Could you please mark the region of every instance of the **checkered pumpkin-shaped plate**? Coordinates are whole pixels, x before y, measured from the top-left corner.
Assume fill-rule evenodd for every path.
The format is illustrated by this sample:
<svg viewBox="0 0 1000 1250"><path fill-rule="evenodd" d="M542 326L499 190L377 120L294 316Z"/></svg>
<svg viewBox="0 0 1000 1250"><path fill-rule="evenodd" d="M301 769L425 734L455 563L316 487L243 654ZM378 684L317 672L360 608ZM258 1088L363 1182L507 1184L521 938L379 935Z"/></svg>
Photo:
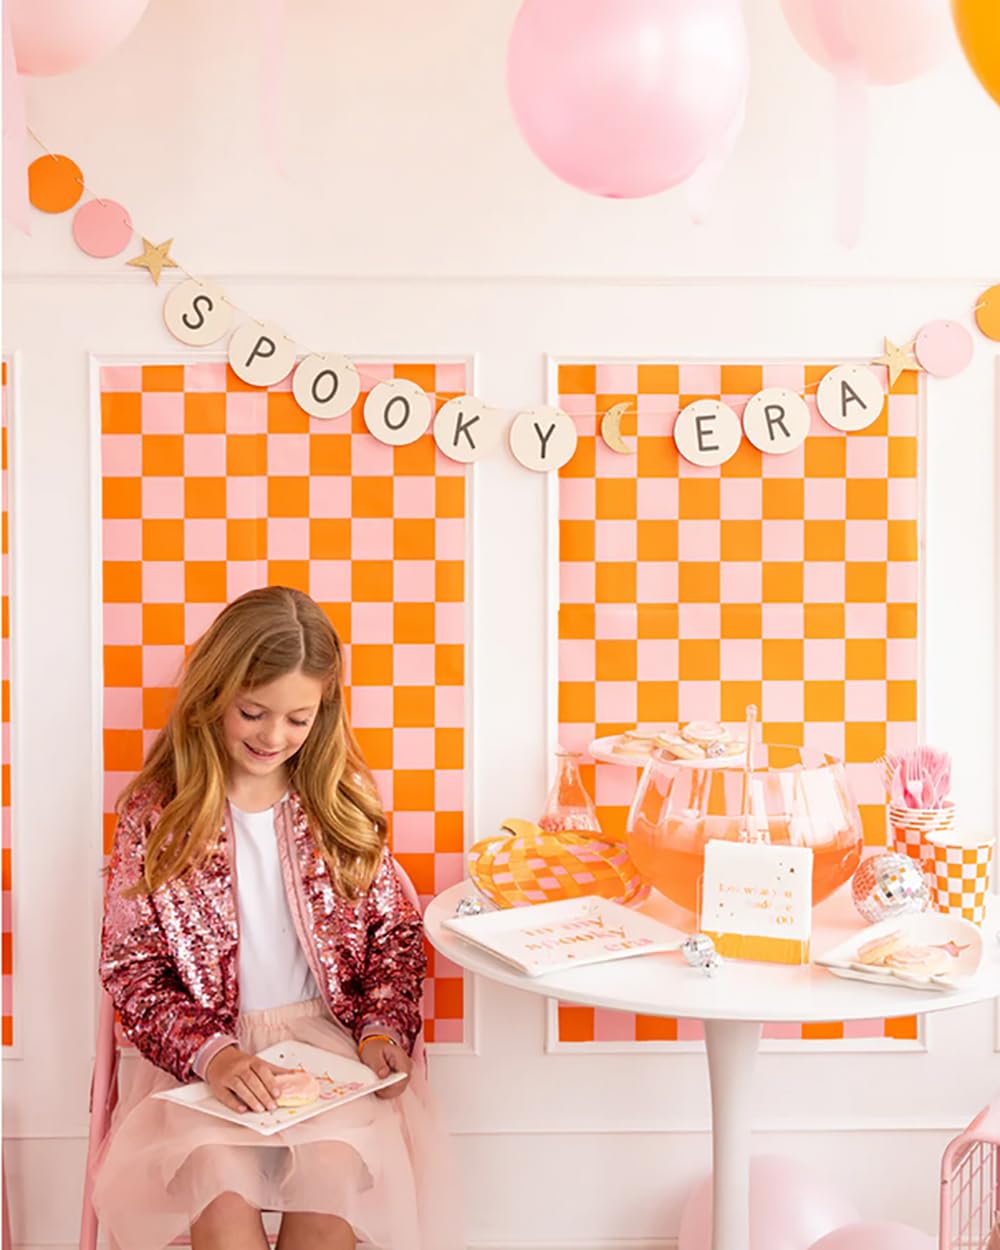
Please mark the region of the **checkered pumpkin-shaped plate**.
<svg viewBox="0 0 1000 1250"><path fill-rule="evenodd" d="M594 895L626 903L634 901L644 889L642 881L623 847L608 843L589 834L539 833L508 837L494 836L477 843L469 853L469 875L483 894L501 908L525 906L561 899Z"/></svg>

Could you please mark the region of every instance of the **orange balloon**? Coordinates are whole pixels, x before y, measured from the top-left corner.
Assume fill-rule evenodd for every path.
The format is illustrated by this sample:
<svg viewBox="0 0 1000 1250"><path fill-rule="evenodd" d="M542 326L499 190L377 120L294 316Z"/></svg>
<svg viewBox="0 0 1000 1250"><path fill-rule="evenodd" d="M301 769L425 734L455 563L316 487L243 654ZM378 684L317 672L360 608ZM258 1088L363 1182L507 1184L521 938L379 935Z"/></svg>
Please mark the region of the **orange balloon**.
<svg viewBox="0 0 1000 1250"><path fill-rule="evenodd" d="M975 318L980 331L987 337L996 341L1000 341L1000 285L994 285L981 293L975 307Z"/></svg>
<svg viewBox="0 0 1000 1250"><path fill-rule="evenodd" d="M38 209L52 213L65 212L79 201L84 190L82 172L75 162L63 155L45 155L32 162L28 169L28 188L30 202Z"/></svg>
<svg viewBox="0 0 1000 1250"><path fill-rule="evenodd" d="M996 102L1000 105L1000 6L996 0L952 0L952 10L957 33L967 60L982 84Z"/></svg>

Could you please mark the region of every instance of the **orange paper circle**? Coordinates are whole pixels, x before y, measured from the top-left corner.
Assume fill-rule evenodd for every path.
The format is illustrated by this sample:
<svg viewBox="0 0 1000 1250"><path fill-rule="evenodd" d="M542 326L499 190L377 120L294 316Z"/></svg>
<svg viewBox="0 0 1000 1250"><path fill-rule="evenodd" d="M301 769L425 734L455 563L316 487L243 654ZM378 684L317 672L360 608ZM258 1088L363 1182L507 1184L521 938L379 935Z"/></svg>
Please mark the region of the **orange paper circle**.
<svg viewBox="0 0 1000 1250"><path fill-rule="evenodd" d="M978 328L987 337L995 341L1000 341L1000 283L987 289L979 296L975 309L975 317Z"/></svg>
<svg viewBox="0 0 1000 1250"><path fill-rule="evenodd" d="M28 169L28 186L30 203L39 210L52 213L62 213L73 207L80 199L84 190L82 172L75 162L63 155L45 155L32 162Z"/></svg>
<svg viewBox="0 0 1000 1250"><path fill-rule="evenodd" d="M970 65L982 84L996 102L1000 105L1000 11L995 0L952 0L952 9L956 28L962 48Z"/></svg>

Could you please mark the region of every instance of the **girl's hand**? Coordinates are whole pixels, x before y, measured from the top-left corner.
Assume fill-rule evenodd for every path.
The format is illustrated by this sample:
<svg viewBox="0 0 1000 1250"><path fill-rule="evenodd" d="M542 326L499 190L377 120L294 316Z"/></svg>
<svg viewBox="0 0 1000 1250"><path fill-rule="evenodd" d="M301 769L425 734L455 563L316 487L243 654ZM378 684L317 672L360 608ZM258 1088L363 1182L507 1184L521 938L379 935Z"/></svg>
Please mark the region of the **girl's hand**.
<svg viewBox="0 0 1000 1250"><path fill-rule="evenodd" d="M361 1047L359 1057L381 1080L394 1072L404 1072L407 1078L377 1091L376 1096L380 1098L389 1099L398 1097L407 1086L412 1068L412 1061L408 1054L398 1045L380 1038L376 1038Z"/></svg>
<svg viewBox="0 0 1000 1250"><path fill-rule="evenodd" d="M234 1044L218 1052L209 1063L204 1076L214 1096L228 1108L237 1113L274 1111L277 1107L278 1088L273 1076L287 1071L253 1055L247 1054Z"/></svg>

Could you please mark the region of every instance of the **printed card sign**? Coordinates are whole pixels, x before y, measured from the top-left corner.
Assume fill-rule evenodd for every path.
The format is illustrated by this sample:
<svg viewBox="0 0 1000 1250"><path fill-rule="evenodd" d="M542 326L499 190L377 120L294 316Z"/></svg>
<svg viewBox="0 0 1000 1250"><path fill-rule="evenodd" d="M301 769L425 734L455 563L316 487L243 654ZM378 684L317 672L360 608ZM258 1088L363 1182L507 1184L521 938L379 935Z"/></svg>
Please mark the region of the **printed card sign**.
<svg viewBox="0 0 1000 1250"><path fill-rule="evenodd" d="M706 844L702 899L701 929L711 937L721 955L733 958L795 964L808 962L811 930L813 853L810 848L758 843L715 840Z"/></svg>
<svg viewBox="0 0 1000 1250"><path fill-rule="evenodd" d="M679 949L683 935L651 917L599 896L587 896L445 920L444 927L529 976L637 955L671 952Z"/></svg>

